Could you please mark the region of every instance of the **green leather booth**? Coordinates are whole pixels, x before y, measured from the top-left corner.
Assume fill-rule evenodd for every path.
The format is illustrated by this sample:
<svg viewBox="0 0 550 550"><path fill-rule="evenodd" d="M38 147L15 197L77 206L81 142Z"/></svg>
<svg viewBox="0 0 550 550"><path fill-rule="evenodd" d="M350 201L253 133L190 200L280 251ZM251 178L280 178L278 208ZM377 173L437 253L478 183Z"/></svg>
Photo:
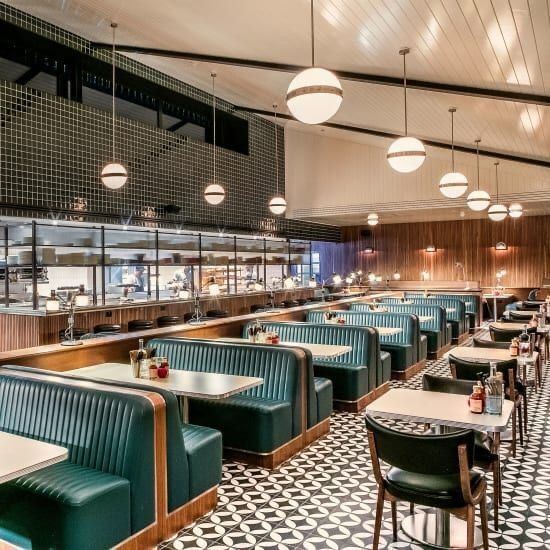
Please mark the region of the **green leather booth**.
<svg viewBox="0 0 550 550"><path fill-rule="evenodd" d="M401 313L380 313L339 310L332 310L336 315L345 319L346 324L365 327L390 327L403 329L398 334L390 335L379 335L381 350L391 353L391 367L393 371L402 371L418 362L421 355L420 342L421 338L418 320L417 316ZM314 323L325 323L325 311L312 311L307 313L307 322Z"/></svg>
<svg viewBox="0 0 550 550"><path fill-rule="evenodd" d="M392 312L398 312L430 317L432 318L423 322L419 322L421 333L426 336L428 352L434 353L451 341L447 341L447 328L446 311L443 307L438 305L416 304L402 304L399 299L392 300L386 299L382 306ZM358 303L350 305L350 310L355 311L369 311L369 305L365 303Z"/></svg>
<svg viewBox="0 0 550 550"><path fill-rule="evenodd" d="M469 328L473 328L481 321L480 316L479 306L481 302L480 296L476 294L444 293L434 293L433 296L462 300L465 304L466 316L469 321ZM419 297L423 297L423 294L410 292L406 292L405 297L411 297L415 296Z"/></svg>
<svg viewBox="0 0 550 550"><path fill-rule="evenodd" d="M283 342L297 342L334 345L350 346L353 350L338 357L314 360L315 375L332 380L335 401L356 401L389 379L391 375L391 356L386 352L381 352L378 334L374 329L366 327L344 326L295 322L269 322L261 321L262 326L267 330L277 332ZM248 327L255 323L251 322L243 330L243 338L247 333Z"/></svg>
<svg viewBox="0 0 550 550"><path fill-rule="evenodd" d="M222 434L218 431L207 427L190 424L182 424L178 401L175 395L171 392L161 388L145 387L141 384L123 383L100 380L102 384L118 387L123 387L150 391L160 394L166 403L167 455L167 466L168 484L167 488L168 504L168 511L172 512L194 498L219 484L221 480L222 464ZM89 378L20 366L7 366L2 368L12 371L27 372L47 376L61 377L70 380L89 381Z"/></svg>
<svg viewBox="0 0 550 550"><path fill-rule="evenodd" d="M110 548L154 522L155 508L154 410L149 400L137 394L122 394L91 383L81 386L76 382L57 377L22 378L20 374L3 369L0 373L0 430L67 447L69 459L0 485L0 538L24 548L87 549L94 550Z"/></svg>
<svg viewBox="0 0 550 550"><path fill-rule="evenodd" d="M303 430L301 415L302 405L300 371L308 366L301 364L304 355L298 350L250 344L230 343L206 340L179 338L157 338L149 341L147 346L157 348L157 356L167 356L171 368L191 371L219 373L263 378L263 384L222 400L189 399L189 417L193 423L217 429L222 433L224 447L256 453L270 453L301 434Z"/></svg>

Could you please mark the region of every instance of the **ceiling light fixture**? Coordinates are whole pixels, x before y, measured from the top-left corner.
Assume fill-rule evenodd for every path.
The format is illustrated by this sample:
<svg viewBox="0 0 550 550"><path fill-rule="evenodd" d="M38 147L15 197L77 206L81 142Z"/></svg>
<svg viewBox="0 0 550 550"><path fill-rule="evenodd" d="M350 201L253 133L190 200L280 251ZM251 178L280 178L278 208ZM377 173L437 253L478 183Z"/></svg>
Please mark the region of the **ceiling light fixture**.
<svg viewBox="0 0 550 550"><path fill-rule="evenodd" d="M285 212L287 207L287 203L284 197L279 194L279 168L278 145L277 113L277 109L278 105L275 103L273 103L275 123L274 121L275 141L275 162L276 184L276 195L270 200L269 205L269 209L272 213L276 215L280 215Z"/></svg>
<svg viewBox="0 0 550 550"><path fill-rule="evenodd" d="M374 213L370 213L367 217L367 224L371 226L376 226L379 222L379 218L378 214Z"/></svg>
<svg viewBox="0 0 550 550"><path fill-rule="evenodd" d="M452 167L451 172L444 174L440 180L439 187L440 192L447 198L457 198L463 195L466 191L468 187L468 181L465 175L459 172L455 172L454 141L454 114L456 111L456 107L452 107L448 109L451 114L451 149Z"/></svg>
<svg viewBox="0 0 550 550"><path fill-rule="evenodd" d="M364 249L364 253L366 254L370 254L374 253L374 249L371 247L367 247Z"/></svg>
<svg viewBox="0 0 550 550"><path fill-rule="evenodd" d="M495 167L496 193L496 204L494 204L489 207L488 214L489 218L493 221L501 221L505 219L508 214L508 210L506 206L499 203L499 191L498 172L498 168L499 162L498 161L494 163Z"/></svg>
<svg viewBox="0 0 550 550"><path fill-rule="evenodd" d="M470 209L476 211L481 211L485 209L489 206L490 202L490 195L485 191L479 189L480 181L479 158L479 144L482 140L480 139L475 140L476 146L477 174L477 190L472 191L467 198L467 204Z"/></svg>
<svg viewBox="0 0 550 550"><path fill-rule="evenodd" d="M505 242L501 241L502 242L497 242L495 246L495 249L501 251L507 250L508 248L507 244Z"/></svg>
<svg viewBox="0 0 550 550"><path fill-rule="evenodd" d="M393 279L395 280L399 280L401 279L401 275L399 271L397 269L393 274Z"/></svg>
<svg viewBox="0 0 550 550"><path fill-rule="evenodd" d="M523 209L521 204L517 203L512 203L509 208L508 212L511 218L518 218L522 216L523 212Z"/></svg>
<svg viewBox="0 0 550 550"><path fill-rule="evenodd" d="M402 48L398 53L403 56L404 107L405 121L405 137L397 138L390 146L387 152L387 159L391 167L395 170L402 173L409 173L415 171L424 163L426 156L426 152L424 146L421 141L416 138L408 136L407 111L407 89L406 66L406 55L410 52L410 48Z"/></svg>
<svg viewBox="0 0 550 550"><path fill-rule="evenodd" d="M289 110L296 119L307 124L317 124L325 122L335 115L341 105L343 97L342 87L337 77L331 72L323 68L315 67L314 6L311 0L310 5L311 39L311 67L301 72L294 77L287 90L286 100Z"/></svg>
<svg viewBox="0 0 550 550"><path fill-rule="evenodd" d="M116 89L116 63L115 36L117 24L112 21L111 25L113 37L112 46L112 162L106 165L101 172L101 181L106 187L112 190L119 189L124 186L128 178L127 171L124 166L116 161L116 107L115 103Z"/></svg>
<svg viewBox="0 0 550 550"><path fill-rule="evenodd" d="M434 253L437 250L435 245L428 245L426 248L426 252L430 253Z"/></svg>
<svg viewBox="0 0 550 550"><path fill-rule="evenodd" d="M212 82L212 98L213 120L213 176L212 181L206 188L204 192L204 197L207 203L211 205L218 205L224 201L225 197L225 190L221 185L217 183L216 174L216 105L215 84L216 72L211 72Z"/></svg>

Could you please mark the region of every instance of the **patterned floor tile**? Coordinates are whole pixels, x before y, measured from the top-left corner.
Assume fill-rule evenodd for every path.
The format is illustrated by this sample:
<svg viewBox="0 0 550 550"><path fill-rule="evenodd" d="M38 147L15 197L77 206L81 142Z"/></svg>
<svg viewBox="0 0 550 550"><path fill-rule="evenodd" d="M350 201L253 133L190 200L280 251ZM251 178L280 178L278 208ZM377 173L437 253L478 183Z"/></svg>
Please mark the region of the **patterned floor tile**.
<svg viewBox="0 0 550 550"><path fill-rule="evenodd" d="M334 413L331 418L331 433L272 472L231 462L224 463L219 502L215 511L199 520L159 546L161 550L219 549L304 550L363 550L372 546L376 489L367 445L363 414ZM490 549L550 549L550 390L547 379L548 363L545 368L543 388L538 393L529 389L529 432L524 448L520 447L515 459L507 456L503 471L504 502L501 511L501 529L497 532L490 526ZM380 548L390 550L422 550L421 546L412 542L400 530L397 542L392 541L391 516L386 505ZM449 376L448 365L445 359L430 362L423 372ZM409 381L392 383L393 387L421 388L422 373ZM418 430L419 426L412 423L388 421L403 430ZM408 515L408 504L398 504L399 522ZM492 478L488 475L489 495L492 491Z"/></svg>

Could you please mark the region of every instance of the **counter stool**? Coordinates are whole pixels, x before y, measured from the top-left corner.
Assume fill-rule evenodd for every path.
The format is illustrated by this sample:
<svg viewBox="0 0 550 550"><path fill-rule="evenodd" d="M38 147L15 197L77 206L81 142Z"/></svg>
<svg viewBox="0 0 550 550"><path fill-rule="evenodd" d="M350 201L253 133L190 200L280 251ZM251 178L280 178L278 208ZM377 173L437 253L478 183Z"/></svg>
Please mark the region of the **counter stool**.
<svg viewBox="0 0 550 550"><path fill-rule="evenodd" d="M99 324L95 326L94 327L94 333L106 333L113 334L120 333L121 331L121 325L119 324Z"/></svg>
<svg viewBox="0 0 550 550"><path fill-rule="evenodd" d="M159 328L167 327L176 325L182 322L182 318L179 316L162 316L157 318L157 324Z"/></svg>
<svg viewBox="0 0 550 550"><path fill-rule="evenodd" d="M261 304L252 304L254 305L250 306L250 312L253 313L263 310L266 306Z"/></svg>
<svg viewBox="0 0 550 550"><path fill-rule="evenodd" d="M154 324L154 322L150 320L141 320L137 319L139 320L133 320L128 322L128 331L131 332L145 330L153 328Z"/></svg>
<svg viewBox="0 0 550 550"><path fill-rule="evenodd" d="M298 305L302 306L308 303L308 299L301 298L296 300L298 304Z"/></svg>
<svg viewBox="0 0 550 550"><path fill-rule="evenodd" d="M286 308L298 307L300 304L299 305L298 301L290 300L286 300L282 302L283 307Z"/></svg>
<svg viewBox="0 0 550 550"><path fill-rule="evenodd" d="M210 318L216 318L214 319L224 318L228 317L228 312L224 310L219 310L213 309L215 310L209 310L206 312L206 316Z"/></svg>
<svg viewBox="0 0 550 550"><path fill-rule="evenodd" d="M89 332L88 330L82 328L78 328L74 327L73 330L73 339L78 340L83 336ZM66 339L65 336L65 329L59 331L59 337L60 341L64 341Z"/></svg>

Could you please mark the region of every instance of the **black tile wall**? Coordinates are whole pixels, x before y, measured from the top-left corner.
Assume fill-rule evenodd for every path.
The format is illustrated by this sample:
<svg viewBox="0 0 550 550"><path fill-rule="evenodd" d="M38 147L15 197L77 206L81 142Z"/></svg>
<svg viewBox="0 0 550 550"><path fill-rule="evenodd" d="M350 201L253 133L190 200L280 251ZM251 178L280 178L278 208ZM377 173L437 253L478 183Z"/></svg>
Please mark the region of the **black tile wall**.
<svg viewBox="0 0 550 550"><path fill-rule="evenodd" d="M135 224L157 224L164 227L183 222L186 226L257 232L261 231L296 238L330 241L340 240L339 227L270 217L267 205L275 190L274 128L271 122L249 113L233 113L249 122L249 156L217 147L217 170L226 190L226 201L214 208L204 201L203 191L212 173L212 145L122 117L117 117L117 159L125 165L129 174L128 183L119 191L106 190L98 177L103 166L111 160L111 113L52 95L43 91L2 81L0 85L1 157L0 213L39 217L51 215L70 218L76 213L84 219L101 219L107 221L131 220ZM87 40L0 2L0 18L43 36L110 62L110 53L90 48ZM210 95L127 57L118 55L117 66L173 90L210 104ZM280 188L284 190L284 129L278 128ZM182 208L179 215L166 215L158 207L173 203ZM218 108L232 112L232 104L218 100Z"/></svg>

